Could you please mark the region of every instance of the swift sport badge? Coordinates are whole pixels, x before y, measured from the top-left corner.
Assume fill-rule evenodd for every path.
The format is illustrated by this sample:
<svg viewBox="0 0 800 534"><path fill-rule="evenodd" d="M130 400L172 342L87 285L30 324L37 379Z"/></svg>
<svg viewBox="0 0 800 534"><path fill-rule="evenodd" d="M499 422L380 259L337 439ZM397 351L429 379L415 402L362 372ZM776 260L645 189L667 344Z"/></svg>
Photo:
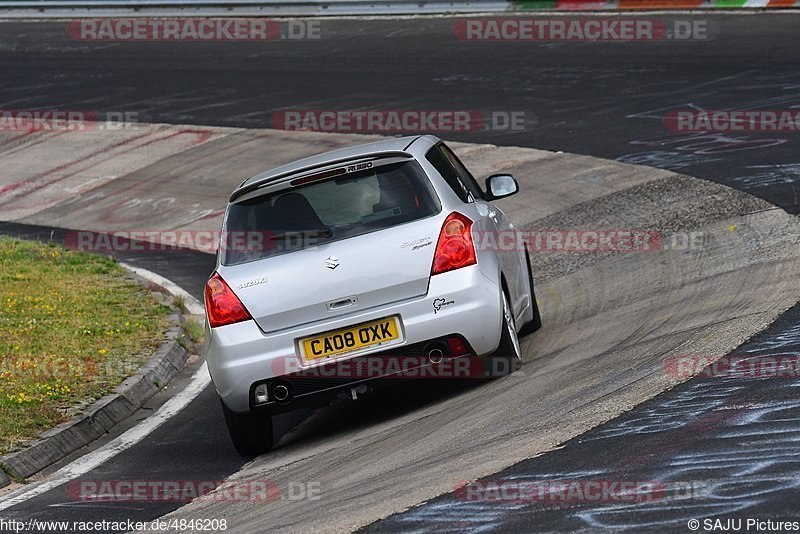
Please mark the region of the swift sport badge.
<svg viewBox="0 0 800 534"><path fill-rule="evenodd" d="M241 283L236 286L237 289L242 289L253 286L265 283L267 282L267 277L262 277L264 278L260 278L248 281Z"/></svg>

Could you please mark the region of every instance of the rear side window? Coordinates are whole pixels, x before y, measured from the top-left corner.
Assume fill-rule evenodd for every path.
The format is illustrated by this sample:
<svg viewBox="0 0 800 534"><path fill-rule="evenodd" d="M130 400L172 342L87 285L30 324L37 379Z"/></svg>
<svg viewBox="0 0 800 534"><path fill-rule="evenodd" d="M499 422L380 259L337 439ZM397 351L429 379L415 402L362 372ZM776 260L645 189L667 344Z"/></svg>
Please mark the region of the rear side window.
<svg viewBox="0 0 800 534"><path fill-rule="evenodd" d="M426 153L426 158L463 202L469 202L469 192L466 186L459 177L455 169L437 144Z"/></svg>
<svg viewBox="0 0 800 534"><path fill-rule="evenodd" d="M376 231L434 215L440 211L440 204L426 175L415 161L385 165L294 188L264 194L229 206L224 228L224 241L220 248L221 260L224 265L234 265L296 250L323 243Z"/></svg>
<svg viewBox="0 0 800 534"><path fill-rule="evenodd" d="M439 146L441 151L455 169L456 172L461 182L472 194L474 199L479 199L483 198L483 193L478 184L473 176L451 149L442 143L440 143Z"/></svg>
<svg viewBox="0 0 800 534"><path fill-rule="evenodd" d="M469 195L471 193L473 199L479 199L483 198L483 193L474 178L471 174L453 152L444 143L439 143L430 149L426 155L426 159L433 165L463 202L470 202Z"/></svg>

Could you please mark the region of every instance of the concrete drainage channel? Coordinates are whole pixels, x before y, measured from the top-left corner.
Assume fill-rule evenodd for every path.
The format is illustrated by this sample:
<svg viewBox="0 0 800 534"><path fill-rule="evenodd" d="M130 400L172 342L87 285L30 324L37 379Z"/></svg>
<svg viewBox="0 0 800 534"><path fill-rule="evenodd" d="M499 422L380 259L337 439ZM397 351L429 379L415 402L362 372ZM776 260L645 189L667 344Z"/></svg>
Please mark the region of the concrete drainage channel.
<svg viewBox="0 0 800 534"><path fill-rule="evenodd" d="M647 229L661 235L663 246L648 251L623 253L533 252L532 260L545 327L523 341L526 364L522 371L410 411L400 412L365 426L352 423L369 414L367 402L324 408L283 439L278 449L251 462L233 478L245 480L275 479L281 488L296 480L317 482L323 493L308 515L309 502L281 500L262 507L249 503L194 502L171 513L169 518L226 517L230 529L253 532L266 525L322 531L354 529L452 490L459 481L476 479L541 453L608 420L682 381L664 370L667 359L679 355L722 356L767 325L796 302L800 287L800 226L797 219L755 197L718 185L666 171L581 156L510 147L453 143L454 148L478 177L505 170L517 176L523 191L500 204L520 227L544 233L577 230ZM0 137L5 165L0 171L0 187L9 192L0 199L1 218L29 223L107 231L156 230L180 231L217 230L226 195L243 178L298 157L371 139L366 136L152 125L129 130Z"/></svg>

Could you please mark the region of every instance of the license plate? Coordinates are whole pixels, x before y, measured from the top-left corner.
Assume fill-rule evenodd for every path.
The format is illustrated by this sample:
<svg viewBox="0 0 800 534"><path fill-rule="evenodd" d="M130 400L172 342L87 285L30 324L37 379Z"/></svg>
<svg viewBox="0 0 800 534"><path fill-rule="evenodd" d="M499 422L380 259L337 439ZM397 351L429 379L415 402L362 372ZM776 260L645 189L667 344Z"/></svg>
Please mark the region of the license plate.
<svg viewBox="0 0 800 534"><path fill-rule="evenodd" d="M398 317L390 317L318 335L300 340L300 346L303 358L307 361L325 359L385 344L401 339Z"/></svg>

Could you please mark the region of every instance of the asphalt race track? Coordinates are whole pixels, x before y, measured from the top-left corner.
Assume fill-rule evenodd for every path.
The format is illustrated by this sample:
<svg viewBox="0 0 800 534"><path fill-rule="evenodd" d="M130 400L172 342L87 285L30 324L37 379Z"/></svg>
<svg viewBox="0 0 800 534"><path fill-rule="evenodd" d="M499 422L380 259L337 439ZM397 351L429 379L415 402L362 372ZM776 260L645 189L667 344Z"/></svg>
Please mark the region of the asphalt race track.
<svg viewBox="0 0 800 534"><path fill-rule="evenodd" d="M796 440L799 431L795 380L743 376L720 381L719 377L705 377L691 380L643 404L624 415L564 444L562 449L519 463L471 487L488 489L502 481L531 486L547 481L599 479L604 480L661 481L655 492L635 502L574 502L567 505L556 498L537 502L486 502L465 498L466 492L449 494L365 528L363 532L416 532L420 530L470 530L511 532L546 531L577 531L588 526L597 530L678 531L692 519L721 520L724 526L732 518L796 522L798 471ZM774 357L777 353L796 354L800 348L798 329L800 306L796 306L767 329L734 351L737 356L753 362L758 356Z"/></svg>
<svg viewBox="0 0 800 534"><path fill-rule="evenodd" d="M70 40L62 23L3 23L0 56L4 72L0 102L6 109L53 108L138 113L140 121L267 128L274 112L289 109L355 110L427 109L525 112L525 131L485 131L447 136L455 140L566 151L666 168L725 183L765 198L795 214L799 212L797 136L790 133L671 134L662 121L666 112L677 109L792 109L800 99L800 75L796 68L800 38L796 30L800 16L795 14L673 16L707 21L709 40L584 43L580 42L463 42L453 36L453 18L429 18L405 20L321 20L318 40L282 40L265 43L89 43Z"/></svg>
<svg viewBox="0 0 800 534"><path fill-rule="evenodd" d="M449 140L563 151L661 168L718 182L776 204L792 215L800 213L798 133L672 134L662 120L673 109L793 109L800 105L798 14L681 17L708 20L714 31L711 40L616 43L464 43L452 36L453 19L322 20L320 40L255 43L82 43L69 40L61 23L0 23L1 109L92 109L98 112L135 112L142 122L267 128L274 112L287 109L476 109L486 113L523 111L527 120L525 130L441 134ZM718 237L735 222L741 234L716 238L700 255L655 255L644 260L612 259L587 268L562 258L533 260L544 289L543 312L552 322L526 342L528 375L482 385L449 384L443 388L422 387L411 396L400 387L389 390L373 403L336 406L303 422L306 415L280 421L287 446L246 466L240 476L322 481L322 487L345 487L340 500L281 504L270 510L253 510L248 503L232 503L227 508L195 506L183 516L229 516L239 531L254 531L266 525L315 530L357 528L452 489L454 480L474 480L577 436L563 449L519 465L495 478L524 473L601 472L601 468L576 458L601 455L591 445L610 433L607 425L583 432L675 384L653 377L652 365L664 350L689 352L684 344L707 354L727 353L798 300L797 222L764 203L673 174L641 171L621 190L605 189L604 176L620 176L626 166L607 168L594 159L572 167L553 155L531 164L533 195L509 207L528 227L562 227L578 220L632 225L653 221L672 232L700 228ZM213 393L209 390L141 443L110 460L88 478L223 479L246 465L231 449ZM1 513L13 518L156 518L178 507L173 502L92 507L66 502L62 491L54 490ZM171 278L199 299L213 257L188 250L184 255L120 258ZM420 508L371 527L377 530L498 528L503 522L470 521ZM506 509L507 529L572 530L588 526L579 513L568 522L551 509L533 519ZM4 233L49 237L51 228L10 224L0 227ZM762 392L733 406L755 409L776 393L764 384ZM629 377L618 376L624 359L640 358ZM623 526L651 525L678 530L679 524L638 521ZM637 409L658 414L659 396ZM666 395L704 386L694 379ZM609 330L607 325L629 323L630 331ZM434 511L449 507L447 497L433 503ZM187 381L191 367L173 385L174 390ZM152 402L151 410L168 397L169 391ZM796 309L782 320L796 324ZM553 413L553 406L569 406L565 413ZM564 176L584 179L568 185ZM511 410L496 422L494 413Z"/></svg>

